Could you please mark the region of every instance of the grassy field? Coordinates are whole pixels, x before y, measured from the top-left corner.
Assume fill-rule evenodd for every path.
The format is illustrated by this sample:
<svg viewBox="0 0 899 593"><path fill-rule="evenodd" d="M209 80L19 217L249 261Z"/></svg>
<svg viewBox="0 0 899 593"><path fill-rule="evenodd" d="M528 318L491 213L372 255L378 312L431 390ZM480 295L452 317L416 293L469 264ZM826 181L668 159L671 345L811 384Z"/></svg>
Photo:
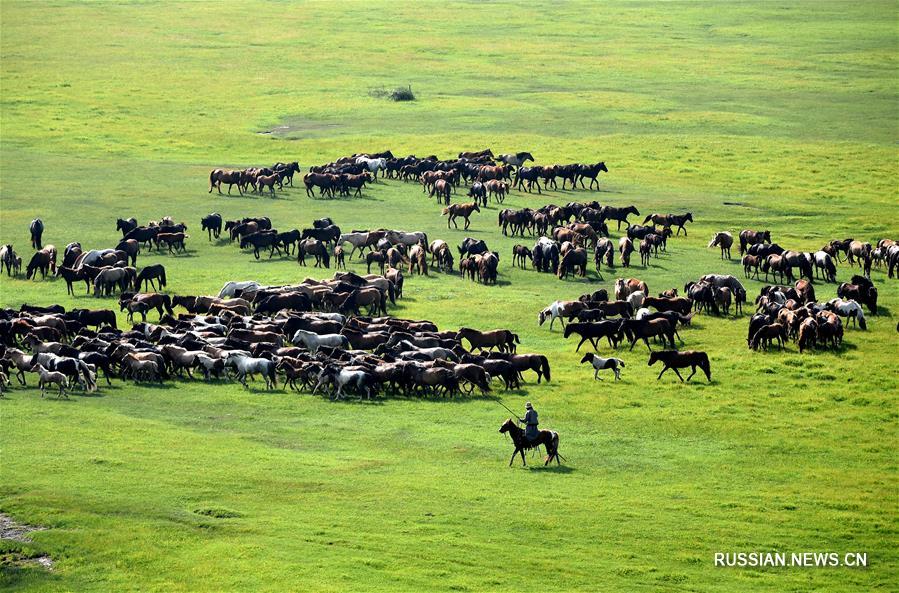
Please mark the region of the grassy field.
<svg viewBox="0 0 899 593"><path fill-rule="evenodd" d="M423 231L457 245L465 235L483 238L502 255L499 286L486 287L443 274L408 279L396 316L431 319L441 326L510 327L522 336L521 350L546 353L553 367L552 382L497 395L514 410L533 400L546 427L558 429L567 463L559 469L506 467L512 446L496 429L509 414L492 398L331 403L305 394L183 382L148 389L116 381L93 397L41 401L35 388L13 390L0 404L0 512L47 530L32 533L33 544L0 541L0 559L17 550L52 556L54 568L0 564L3 589L19 591L855 591L894 590L899 576L897 529L896 281L874 270L883 308L866 333L850 329L840 352L754 353L745 348L746 318L699 318L683 335L688 348L710 352L714 381L682 385L646 366L645 346L619 353L626 363L621 383L596 382L558 330L537 327L536 314L550 301L609 286L617 275L641 277L655 293L711 272L741 274L740 265L704 247L714 231L769 227L776 241L789 248L816 249L832 238L897 236L897 43L895 2L689 3L626 2L525 5L510 3L91 3L2 1L0 86L0 239L29 258L27 223L38 215L46 222L45 241L61 247L75 239L90 248L115 245L115 218L172 216L192 227L187 254L141 256L138 263L165 262L173 294L210 294L231 278L281 283L331 275L287 260L257 261L228 241L210 242L198 230L201 215L270 216L278 229L300 228L327 214L343 228L389 227ZM447 230L438 208L413 185L387 181L355 200L312 200L299 188L268 198L209 195L209 169L297 160L305 167L359 151L451 155L488 146L499 152L530 150L540 163L605 160L610 170L599 193L512 194L508 208L591 199L650 212L692 211L697 222L649 267L570 281L510 268L512 240L498 233L495 206L475 217L470 232ZM714 551L867 551L868 569L715 569ZM61 303L69 307L113 306L83 295L67 298L64 283L1 277L0 306ZM419 95L414 104L371 99L369 88L408 85ZM835 295L835 286L818 284L819 301Z"/></svg>

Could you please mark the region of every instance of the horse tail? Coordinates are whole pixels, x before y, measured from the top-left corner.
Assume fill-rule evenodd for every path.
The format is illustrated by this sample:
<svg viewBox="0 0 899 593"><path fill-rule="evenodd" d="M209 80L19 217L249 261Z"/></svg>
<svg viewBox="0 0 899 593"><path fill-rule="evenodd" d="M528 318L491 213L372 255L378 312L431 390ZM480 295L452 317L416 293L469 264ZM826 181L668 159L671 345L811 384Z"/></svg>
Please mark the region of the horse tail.
<svg viewBox="0 0 899 593"><path fill-rule="evenodd" d="M163 305L166 310L169 314L173 314L173 310L171 302L171 297L168 295L163 295ZM164 279L162 283L164 284Z"/></svg>
<svg viewBox="0 0 899 593"><path fill-rule="evenodd" d="M388 290L387 290L389 301L390 299L391 304L396 304L395 297L396 299L395 286L393 282L388 282Z"/></svg>
<svg viewBox="0 0 899 593"><path fill-rule="evenodd" d="M444 215L444 216L448 214L450 209L448 208L450 207L446 207L442 209L442 215Z"/></svg>
<svg viewBox="0 0 899 593"><path fill-rule="evenodd" d="M856 312L856 319L859 325L862 330L867 330L867 326L865 317L860 307Z"/></svg>
<svg viewBox="0 0 899 593"><path fill-rule="evenodd" d="M160 282L160 287L165 287L167 283L166 276L166 272L164 267L161 268L161 273L159 278Z"/></svg>
<svg viewBox="0 0 899 593"><path fill-rule="evenodd" d="M521 343L519 338L518 334L512 333L511 336L514 342L514 343L519 344Z"/></svg>
<svg viewBox="0 0 899 593"><path fill-rule="evenodd" d="M211 193L213 188L214 188L215 178L214 180L216 171L214 168L210 173L209 179L210 183L210 188L209 192Z"/></svg>
<svg viewBox="0 0 899 593"><path fill-rule="evenodd" d="M652 219L652 215L650 214L644 219L643 223L644 225Z"/></svg>
<svg viewBox="0 0 899 593"><path fill-rule="evenodd" d="M542 371L545 376L547 381L551 381L550 370L550 366L547 357L544 355L540 355L540 359L541 367Z"/></svg>

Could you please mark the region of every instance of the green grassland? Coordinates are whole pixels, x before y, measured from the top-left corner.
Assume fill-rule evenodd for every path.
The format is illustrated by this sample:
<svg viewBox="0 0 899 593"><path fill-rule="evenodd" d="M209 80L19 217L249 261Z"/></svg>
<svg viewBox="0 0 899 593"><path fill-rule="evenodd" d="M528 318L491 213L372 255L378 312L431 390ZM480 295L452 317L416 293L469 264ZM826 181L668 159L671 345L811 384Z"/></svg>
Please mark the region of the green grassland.
<svg viewBox="0 0 899 593"><path fill-rule="evenodd" d="M388 227L423 231L456 244L466 235L484 239L502 255L499 286L486 287L443 274L409 278L395 315L431 319L441 326L510 327L522 336L521 350L546 353L553 367L552 382L497 395L515 410L530 398L546 426L559 430L566 463L561 469L506 467L511 446L496 430L508 414L491 398L334 403L304 394L187 381L146 388L116 381L93 397L41 401L35 388L13 390L0 404L0 512L45 528L27 548L54 558L54 570L3 565L0 582L7 590L38 591L853 591L894 590L897 582L896 281L874 270L883 308L866 333L850 329L839 352L750 352L745 345L747 318L699 318L683 334L687 347L710 353L714 381L683 384L646 366L645 346L619 353L626 362L622 382L596 382L558 330L537 327L536 313L550 301L609 286L617 274L645 278L653 294L711 272L742 274L738 261L724 262L706 244L714 231L769 227L776 241L789 248L816 249L832 238L897 236L897 62L895 2L685 3L630 2L590 3L95 3L1 2L0 239L29 258L27 222L38 215L46 222L45 243L114 246L116 216L185 220L191 234L186 255L142 255L138 263L164 262L173 294L210 294L231 278L283 283L331 274L283 259L257 261L228 241L211 242L198 230L201 215L270 216L279 230L306 226L327 214L344 228ZM298 159L303 167L358 151L451 155L488 146L499 152L530 150L540 163L605 160L602 192L512 193L508 208L591 199L650 212L692 211L697 222L649 267L567 281L510 267L512 240L498 233L495 205L475 217L470 232L448 230L438 208L412 184L379 182L355 200L308 199L299 187L270 198L209 195L206 179L213 166L249 166ZM868 569L715 569L714 551L868 551ZM113 306L84 295L67 298L64 283L1 277L0 306L61 303L69 307ZM370 98L370 87L407 85L420 97L411 104ZM834 296L836 287L817 283L819 301ZM3 540L0 555L23 545Z"/></svg>

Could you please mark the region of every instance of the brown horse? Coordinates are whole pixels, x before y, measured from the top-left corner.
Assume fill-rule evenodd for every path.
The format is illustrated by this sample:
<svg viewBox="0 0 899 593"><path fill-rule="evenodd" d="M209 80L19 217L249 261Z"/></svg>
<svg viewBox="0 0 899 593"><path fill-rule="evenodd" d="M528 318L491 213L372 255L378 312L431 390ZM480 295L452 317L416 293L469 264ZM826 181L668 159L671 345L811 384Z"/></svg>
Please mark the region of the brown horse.
<svg viewBox="0 0 899 593"><path fill-rule="evenodd" d="M661 361L664 367L657 378L657 381L670 367L683 383L684 380L678 369L692 367L692 372L687 379L688 382L696 373L697 367L703 370L709 382L711 382L711 376L709 359L706 353L701 351L685 351L681 352L674 350L667 351L657 351L651 352L649 357L648 366L653 366L657 361Z"/></svg>
<svg viewBox="0 0 899 593"><path fill-rule="evenodd" d="M760 231L756 231L748 229L744 229L739 233L740 249L740 254L743 255L747 250L749 246L762 243L771 243L770 230Z"/></svg>
<svg viewBox="0 0 899 593"><path fill-rule="evenodd" d="M460 203L452 204L443 209L443 215L448 216L447 224L449 229L449 227L451 221L456 229L458 226L455 219L459 217L464 218L464 230L468 229L470 225L470 217L473 212L480 212L480 208L476 202L470 203Z"/></svg>
<svg viewBox="0 0 899 593"><path fill-rule="evenodd" d="M520 343L519 336L508 330L501 329L483 332L471 328L461 327L455 337L460 343L462 339L468 340L470 344L470 350L473 351L478 348L486 348L491 349L496 347L502 352L508 351L512 353L516 353L516 344Z"/></svg>
<svg viewBox="0 0 899 593"><path fill-rule="evenodd" d="M651 220L656 224L665 227L677 227L677 231L676 235L679 235L682 229L687 237L687 232L685 226L686 222L693 222L692 213L688 212L682 215L668 214L662 214L654 213L649 215L645 218L643 223L645 224Z"/></svg>
<svg viewBox="0 0 899 593"><path fill-rule="evenodd" d="M559 442L559 435L555 431L547 430L540 430L536 439L532 442L526 438L524 429L516 425L511 417L500 426L499 432L504 434L508 433L511 437L515 447L509 465L511 466L516 456L519 452L524 466L526 466L525 451L542 445L546 447L547 455L545 459L544 465L548 465L554 458L559 466L560 465Z"/></svg>
<svg viewBox="0 0 899 593"><path fill-rule="evenodd" d="M708 245L709 248L716 246L720 247L721 255L721 259L731 259L731 254L730 250L734 241L732 234L725 231L723 232L717 232Z"/></svg>
<svg viewBox="0 0 899 593"><path fill-rule="evenodd" d="M263 193L265 188L269 188L271 195L275 194L274 188L275 184L278 184L279 189L283 189L283 185L281 175L277 173L268 176L262 175L256 176L256 182L259 193Z"/></svg>
<svg viewBox="0 0 899 593"><path fill-rule="evenodd" d="M219 195L221 192L221 183L227 183L229 196L233 185L238 185L239 194L242 195L241 187L242 171L236 170L231 170L215 169L211 171L209 178L210 184L210 188L208 193L212 193L213 189L217 187Z"/></svg>

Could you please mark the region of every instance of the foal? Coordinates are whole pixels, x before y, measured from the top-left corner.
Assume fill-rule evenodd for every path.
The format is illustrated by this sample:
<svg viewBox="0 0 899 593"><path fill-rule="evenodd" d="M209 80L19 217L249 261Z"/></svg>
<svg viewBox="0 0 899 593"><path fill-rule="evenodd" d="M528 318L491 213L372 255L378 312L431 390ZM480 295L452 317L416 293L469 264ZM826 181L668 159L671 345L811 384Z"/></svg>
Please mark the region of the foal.
<svg viewBox="0 0 899 593"><path fill-rule="evenodd" d="M41 390L41 397L43 398L45 394L45 389L48 384L56 384L59 389L57 398L64 395L68 400L68 395L64 392L69 386L68 378L63 373L54 371L49 371L40 364L35 364L29 371L39 373L39 386Z"/></svg>
<svg viewBox="0 0 899 593"><path fill-rule="evenodd" d="M620 379L620 372L619 367L624 367L625 365L624 361L616 358L602 358L592 353L586 353L580 362L583 363L590 362L595 369L594 380L603 380L598 374L600 370L611 369L614 373L616 381Z"/></svg>

